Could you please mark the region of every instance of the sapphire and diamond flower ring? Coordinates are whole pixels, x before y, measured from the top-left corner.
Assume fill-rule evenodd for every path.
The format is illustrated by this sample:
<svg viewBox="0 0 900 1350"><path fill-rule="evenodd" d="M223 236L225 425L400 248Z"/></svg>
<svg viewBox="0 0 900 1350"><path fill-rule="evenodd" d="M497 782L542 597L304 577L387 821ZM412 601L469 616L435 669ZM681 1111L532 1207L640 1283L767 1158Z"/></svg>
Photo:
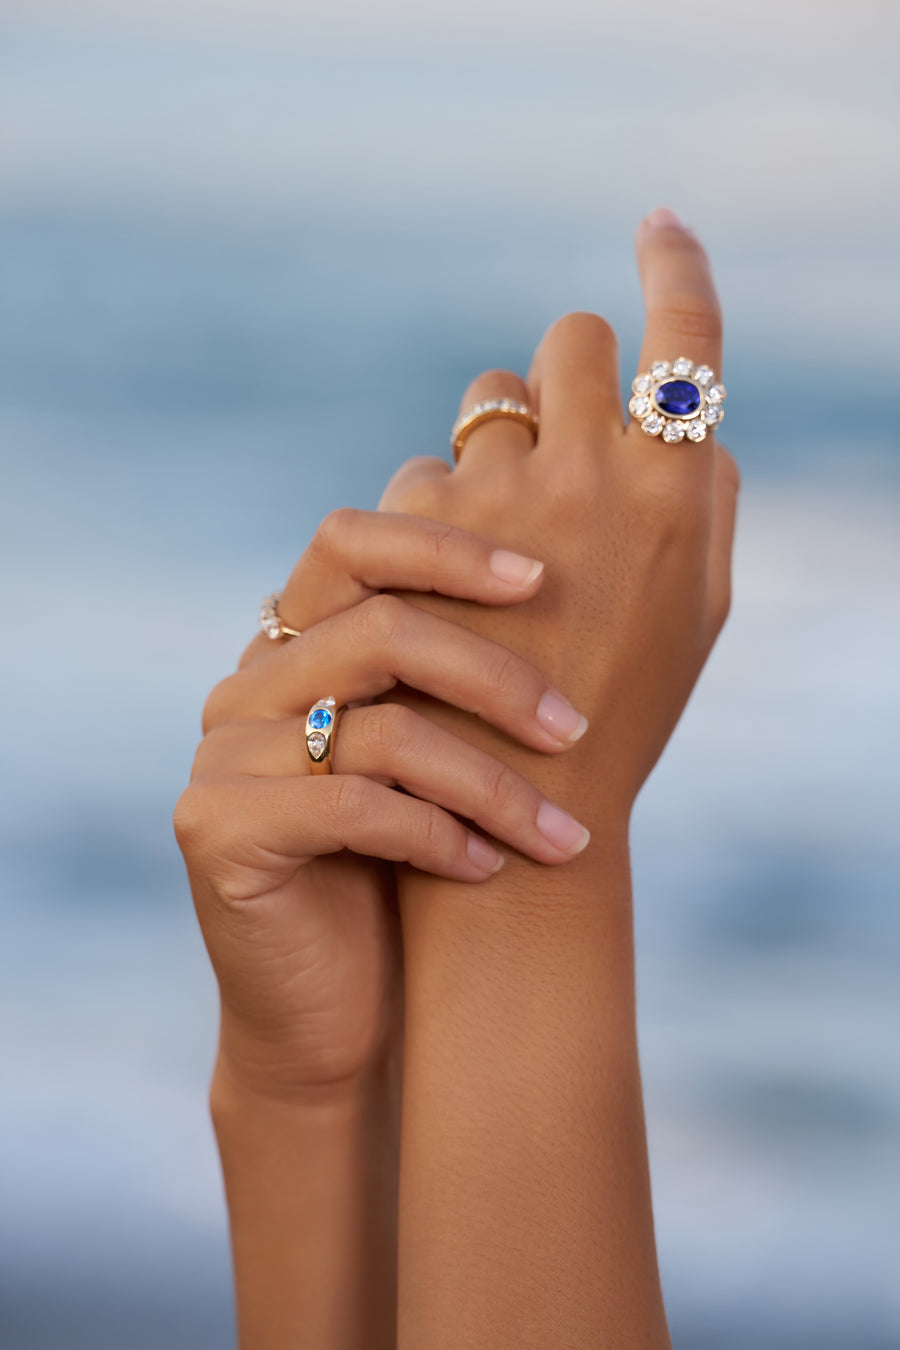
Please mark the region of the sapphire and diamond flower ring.
<svg viewBox="0 0 900 1350"><path fill-rule="evenodd" d="M311 772L315 774L328 774L332 772L332 746L334 735L339 718L346 706L336 707L336 701L332 696L318 700L312 707L306 719L305 736Z"/></svg>
<svg viewBox="0 0 900 1350"><path fill-rule="evenodd" d="M633 395L628 405L630 413L641 425L643 431L650 436L661 436L666 442L674 444L686 439L699 443L723 421L726 391L723 385L715 382L714 371L707 365L695 365L687 358L681 357L674 361L657 361L651 364L649 371L638 375L632 383Z"/></svg>

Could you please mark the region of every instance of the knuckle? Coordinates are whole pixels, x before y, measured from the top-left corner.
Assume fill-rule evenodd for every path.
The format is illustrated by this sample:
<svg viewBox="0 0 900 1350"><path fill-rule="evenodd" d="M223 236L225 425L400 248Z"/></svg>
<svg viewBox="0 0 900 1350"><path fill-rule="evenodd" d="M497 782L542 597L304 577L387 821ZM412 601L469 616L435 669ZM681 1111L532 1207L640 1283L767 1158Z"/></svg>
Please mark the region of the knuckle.
<svg viewBox="0 0 900 1350"><path fill-rule="evenodd" d="M501 647L495 656L488 669L488 682L492 692L503 705L521 699L524 685L527 681L528 663L514 652Z"/></svg>
<svg viewBox="0 0 900 1350"><path fill-rule="evenodd" d="M639 519L643 533L671 541L686 543L706 530L708 510L705 497L701 496L693 477L685 472L680 464L660 459L646 465L636 480Z"/></svg>
<svg viewBox="0 0 900 1350"><path fill-rule="evenodd" d="M409 758L413 752L416 718L414 713L401 704L372 704L361 711L356 737L357 744L373 765L384 766L390 761Z"/></svg>
<svg viewBox="0 0 900 1350"><path fill-rule="evenodd" d="M332 557L341 553L346 539L357 523L361 512L352 507L340 507L329 512L320 523L311 542L311 547L317 552Z"/></svg>
<svg viewBox="0 0 900 1350"><path fill-rule="evenodd" d="M497 816L505 816L520 796L520 787L521 781L518 774L508 766L498 761L486 773L484 781L484 795L492 813Z"/></svg>
<svg viewBox="0 0 900 1350"><path fill-rule="evenodd" d="M741 485L741 472L735 457L724 447L720 445L717 448L719 471L723 477L733 488L736 493L740 491Z"/></svg>
<svg viewBox="0 0 900 1350"><path fill-rule="evenodd" d="M212 728L197 745L191 770L191 782L204 775L211 766L212 762L217 758L218 744L219 739L216 728Z"/></svg>
<svg viewBox="0 0 900 1350"><path fill-rule="evenodd" d="M615 333L610 323L600 315L587 311L573 311L562 316L551 325L545 336L545 342L570 344L580 347L599 347L607 351L615 349L617 342Z"/></svg>
<svg viewBox="0 0 900 1350"><path fill-rule="evenodd" d="M453 850L449 837L449 818L445 812L433 803L423 803L422 808L418 813L418 852L429 858L433 858L450 854Z"/></svg>
<svg viewBox="0 0 900 1350"><path fill-rule="evenodd" d="M338 817L356 824L364 823L371 817L373 800L370 783L360 775L342 774L332 776L329 780L333 797L333 810Z"/></svg>
<svg viewBox="0 0 900 1350"><path fill-rule="evenodd" d="M201 722L204 736L228 717L233 702L234 682L235 676L228 676L213 687L204 703Z"/></svg>
<svg viewBox="0 0 900 1350"><path fill-rule="evenodd" d="M468 407L484 399L495 397L511 397L526 401L528 397L527 387L520 375L504 369L496 368L483 371L468 385L463 400L463 407Z"/></svg>
<svg viewBox="0 0 900 1350"><path fill-rule="evenodd" d="M400 635L407 613L408 606L397 597L384 593L379 593L354 606L350 613L351 630L355 639L366 646L390 647Z"/></svg>
<svg viewBox="0 0 900 1350"><path fill-rule="evenodd" d="M710 600L709 612L713 638L717 637L722 630L730 614L732 602L732 590L730 578L726 578L720 585Z"/></svg>
<svg viewBox="0 0 900 1350"><path fill-rule="evenodd" d="M439 565L452 558L458 551L462 532L457 527L442 521L430 521L424 531L424 537L430 550L433 563Z"/></svg>
<svg viewBox="0 0 900 1350"><path fill-rule="evenodd" d="M721 312L717 304L706 297L688 292L673 294L655 313L649 316L653 323L677 333L686 339L698 339L716 345L722 341L723 331Z"/></svg>
<svg viewBox="0 0 900 1350"><path fill-rule="evenodd" d="M223 722L212 726L203 737L196 749L191 774L191 780L207 776L214 772L222 771L228 763L240 735L241 729L236 723Z"/></svg>
<svg viewBox="0 0 900 1350"><path fill-rule="evenodd" d="M696 487L691 474L685 471L687 467L675 457L664 454L646 460L636 478L635 485L642 501L670 515L679 516L697 497Z"/></svg>
<svg viewBox="0 0 900 1350"><path fill-rule="evenodd" d="M211 822L215 817L212 799L214 794L208 782L195 779L183 791L177 801L173 813L173 827L178 846L186 857L196 853L202 840L207 836Z"/></svg>
<svg viewBox="0 0 900 1350"><path fill-rule="evenodd" d="M477 379L487 382L521 384L522 382L521 377L513 372L500 368L492 368L482 372Z"/></svg>
<svg viewBox="0 0 900 1350"><path fill-rule="evenodd" d="M424 478L413 482L403 490L396 504L392 509L402 510L404 513L426 519L439 519L445 499L445 490L441 487L442 479Z"/></svg>

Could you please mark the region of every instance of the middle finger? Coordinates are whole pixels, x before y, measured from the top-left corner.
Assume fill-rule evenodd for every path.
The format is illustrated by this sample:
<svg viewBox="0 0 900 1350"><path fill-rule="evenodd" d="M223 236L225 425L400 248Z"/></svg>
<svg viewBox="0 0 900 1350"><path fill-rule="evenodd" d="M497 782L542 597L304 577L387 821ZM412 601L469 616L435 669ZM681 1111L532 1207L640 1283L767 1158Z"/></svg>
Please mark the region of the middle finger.
<svg viewBox="0 0 900 1350"><path fill-rule="evenodd" d="M204 710L204 732L223 721L303 716L317 699L332 695L340 705L375 698L401 683L481 717L532 748L545 751L565 749L584 733L588 721L551 685L534 665L500 644L389 594L379 594L306 630L266 660L248 665L215 687Z"/></svg>
<svg viewBox="0 0 900 1350"><path fill-rule="evenodd" d="M586 846L590 834L582 825L509 766L406 706L388 703L350 709L343 716L334 746L334 774L362 776L389 787L400 786L407 792L477 824L484 831L540 862L550 864L565 861ZM305 776L310 773L302 720L290 719L284 721L231 723L216 728L199 746L194 768L195 776L227 773L269 778Z"/></svg>

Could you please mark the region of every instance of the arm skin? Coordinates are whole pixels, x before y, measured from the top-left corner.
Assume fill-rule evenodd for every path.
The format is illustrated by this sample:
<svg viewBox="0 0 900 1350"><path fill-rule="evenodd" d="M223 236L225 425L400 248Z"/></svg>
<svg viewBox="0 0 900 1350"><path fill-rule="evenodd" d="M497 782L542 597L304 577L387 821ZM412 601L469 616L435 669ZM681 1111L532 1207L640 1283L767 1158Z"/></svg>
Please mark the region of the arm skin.
<svg viewBox="0 0 900 1350"><path fill-rule="evenodd" d="M732 461L712 443L673 450L622 424L610 331L596 316L571 315L551 329L536 355L542 430L535 453L521 454L523 428L496 423L472 434L489 454L468 448L458 472L438 462L409 461L399 510L482 533L548 561L549 584L512 614L435 594L410 598L529 657L593 722L585 738L550 760L460 708L485 708L481 692L452 706L398 685L373 702L424 703L427 717L506 762L593 831L587 852L562 867L544 867L507 844L504 870L478 885L446 878L469 872L430 867L426 850L386 854L418 865L397 867L406 987L397 1341L400 1350L669 1349L656 1264L636 1040L627 824L634 798L671 732L725 616L737 475ZM231 1214L242 1350L380 1350L394 1343L395 1074L330 1074L327 1093L317 1072L295 1093L254 1091L231 1049L217 1069L212 1102ZM681 228L659 220L638 241L649 319L644 358L686 349L719 368L719 323L702 248ZM321 1016L283 1017L271 998L297 981L272 981L271 923L257 944L260 960L239 999L252 1040L262 1019L283 1050L293 1044L285 1029L321 1028ZM202 781L180 817L188 854L222 871L221 812L233 799L234 765L211 798ZM223 988L232 991L234 955L247 953L237 926L257 914L228 886L219 929L203 928ZM284 858L295 875L296 849L254 841L252 876ZM261 814L269 829L297 823L297 797ZM353 842L358 812L341 824L340 846L352 860L371 850ZM270 808L275 789L251 765L240 772ZM509 699L516 666L508 661L496 671L491 692ZM471 390L465 406L493 394L530 396L505 377L502 389ZM510 777L490 775L499 813L510 794ZM286 902L275 927L290 934L297 909ZM278 1057L276 1081L291 1073L294 1051ZM440 823L433 814L420 842L434 845ZM298 1048L316 1050L320 1036L304 1034ZM195 891L202 922L208 885ZM347 1008L345 996L326 1005L332 1014ZM290 970L291 938L278 960ZM238 848L241 887L249 865Z"/></svg>
<svg viewBox="0 0 900 1350"><path fill-rule="evenodd" d="M498 553L492 540L414 517L344 510L325 517L280 596L279 613L305 636L276 648L262 635L250 643L237 671L215 687L204 705L204 731L188 786L176 805L174 825L188 869L197 914L220 990L221 1028L211 1099L230 1212L241 1350L385 1350L396 1341L396 1221L403 1021L402 954L394 865L401 858L442 876L485 878L498 858L471 857L469 835L451 809L538 857L564 857L536 829L537 792L406 710L366 706L372 688L385 690L405 671L442 698L467 707L483 700L499 663L507 677L503 693L485 713L531 744L559 746L534 713L547 684L540 672L473 634L377 596L382 587L401 584L456 596L491 609L513 606L540 590L532 559ZM336 739L334 777L311 778L303 735L308 709L325 691L361 705L347 711ZM500 770L509 788L502 804L484 789ZM390 790L400 783L417 797Z"/></svg>
<svg viewBox="0 0 900 1350"><path fill-rule="evenodd" d="M670 1345L657 1270L635 1026L631 897L626 827L583 810L590 790L571 777L569 801L556 786L557 797L593 830L586 854L553 871L512 855L499 875L474 888L404 870L401 893L407 976L407 1020L400 1228L400 1350L466 1350L477 1347L667 1350ZM589 744L570 750L564 767L591 769Z"/></svg>
<svg viewBox="0 0 900 1350"><path fill-rule="evenodd" d="M373 1075L365 1086L354 1083L290 1101L239 1086L220 1061L214 1074L210 1100L227 1195L231 1231L239 1346L244 1350L392 1350L396 1344L396 1207L399 1125L399 1075L391 1066Z"/></svg>
<svg viewBox="0 0 900 1350"><path fill-rule="evenodd" d="M507 742L469 713L432 705L428 714L502 758L587 826L592 838L583 853L553 870L508 849L502 871L471 888L402 868L398 874L406 969L406 1029L399 1218L398 1350L671 1350L656 1260L636 1032L628 824L636 795L667 742L728 611L737 472L731 457L712 442L670 447L631 424L623 431L614 335L598 316L574 313L551 327L537 350L528 386L509 372L486 373L466 392L463 409L499 395L538 404L542 421L536 445L520 429L496 420L472 433L456 470L421 461L399 471L383 500L396 508L487 531L503 521L510 545L544 559L548 573L540 595L515 611L491 616L491 636L536 662L589 720L587 732L564 754L547 759ZM636 240L648 323L639 369L682 352L721 369L721 319L702 245L665 209L644 220ZM485 616L443 596L417 601L478 628Z"/></svg>

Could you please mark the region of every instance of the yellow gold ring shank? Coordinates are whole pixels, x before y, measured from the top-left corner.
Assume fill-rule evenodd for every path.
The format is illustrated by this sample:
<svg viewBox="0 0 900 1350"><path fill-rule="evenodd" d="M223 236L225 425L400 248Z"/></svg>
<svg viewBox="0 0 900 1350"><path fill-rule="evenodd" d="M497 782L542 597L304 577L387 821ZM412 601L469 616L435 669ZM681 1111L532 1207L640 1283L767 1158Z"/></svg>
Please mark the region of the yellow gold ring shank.
<svg viewBox="0 0 900 1350"><path fill-rule="evenodd" d="M454 458L457 462L469 436L478 427L495 418L503 417L511 419L528 428L536 439L539 423L539 417L529 406L516 400L500 399L487 400L474 406L459 417L452 428L450 437Z"/></svg>

